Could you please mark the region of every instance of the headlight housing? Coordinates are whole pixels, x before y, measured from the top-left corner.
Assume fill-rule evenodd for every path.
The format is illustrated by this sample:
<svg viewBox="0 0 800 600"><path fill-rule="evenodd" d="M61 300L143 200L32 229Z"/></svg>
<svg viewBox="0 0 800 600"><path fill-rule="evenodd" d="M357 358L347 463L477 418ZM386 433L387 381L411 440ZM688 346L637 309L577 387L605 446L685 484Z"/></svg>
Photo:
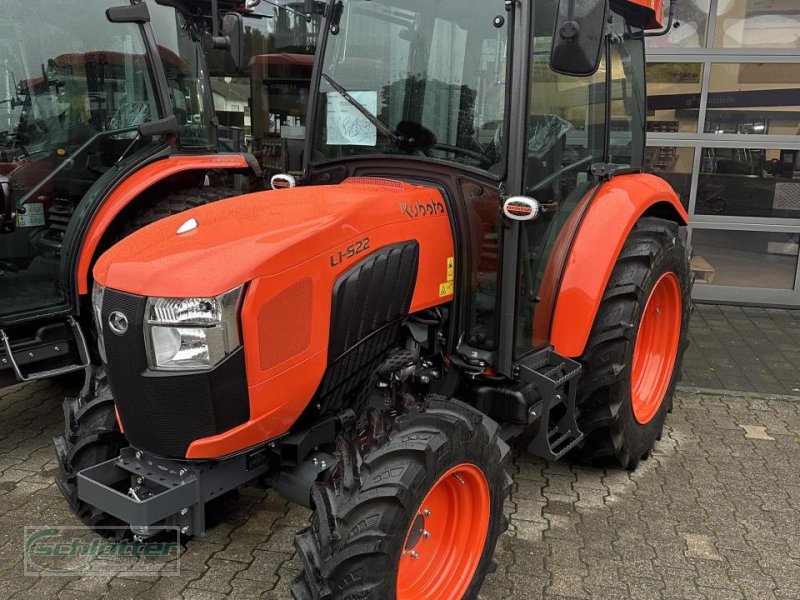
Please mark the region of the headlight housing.
<svg viewBox="0 0 800 600"><path fill-rule="evenodd" d="M243 291L243 286L212 298L148 298L145 313L145 336L149 369L166 371L207 370L214 367L241 345L238 320L238 313Z"/></svg>

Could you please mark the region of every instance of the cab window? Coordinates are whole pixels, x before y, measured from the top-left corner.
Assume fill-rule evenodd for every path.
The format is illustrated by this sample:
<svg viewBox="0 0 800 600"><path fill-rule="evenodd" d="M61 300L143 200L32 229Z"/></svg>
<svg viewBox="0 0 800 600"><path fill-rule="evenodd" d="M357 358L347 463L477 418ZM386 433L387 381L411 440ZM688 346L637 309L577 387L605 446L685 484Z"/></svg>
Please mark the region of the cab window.
<svg viewBox="0 0 800 600"><path fill-rule="evenodd" d="M166 75L173 111L180 124L179 145L185 149L207 149L213 145L211 119L205 99L210 86L201 44L199 43L202 33L195 24L187 20L176 9L159 5L153 0L148 0L148 5L151 15L151 23L158 47L159 53Z"/></svg>

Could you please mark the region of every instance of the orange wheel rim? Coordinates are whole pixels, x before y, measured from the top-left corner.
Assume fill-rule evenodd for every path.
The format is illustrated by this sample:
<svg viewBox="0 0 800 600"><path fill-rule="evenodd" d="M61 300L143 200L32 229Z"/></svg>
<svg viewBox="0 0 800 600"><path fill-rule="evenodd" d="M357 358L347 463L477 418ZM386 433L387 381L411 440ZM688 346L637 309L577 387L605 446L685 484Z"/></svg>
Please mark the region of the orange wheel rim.
<svg viewBox="0 0 800 600"><path fill-rule="evenodd" d="M485 476L479 468L470 464L461 464L449 470L431 488L414 517L405 539L399 560L396 600L460 600L466 592L476 572L485 546L491 512L489 487Z"/></svg>
<svg viewBox="0 0 800 600"><path fill-rule="evenodd" d="M682 318L682 295L680 283L676 275L671 272L663 275L656 284L648 300L643 313L634 349L631 380L631 395L633 412L636 419L640 424L647 424L653 419L663 402L672 377L679 346Z"/></svg>

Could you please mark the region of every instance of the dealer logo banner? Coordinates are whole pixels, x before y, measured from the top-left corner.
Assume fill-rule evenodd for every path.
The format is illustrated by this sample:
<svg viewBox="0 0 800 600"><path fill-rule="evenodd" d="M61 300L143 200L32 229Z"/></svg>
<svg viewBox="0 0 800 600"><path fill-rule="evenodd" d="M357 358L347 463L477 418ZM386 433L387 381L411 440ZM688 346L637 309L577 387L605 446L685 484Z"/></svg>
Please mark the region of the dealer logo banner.
<svg viewBox="0 0 800 600"><path fill-rule="evenodd" d="M24 574L28 576L84 576L91 575L104 576L117 574L163 576L180 576L180 560L181 556L180 533L177 527L156 528L155 535L145 540L132 536L128 527L107 527L111 537L116 539L105 539L89 528L76 526L25 526L24 531Z"/></svg>

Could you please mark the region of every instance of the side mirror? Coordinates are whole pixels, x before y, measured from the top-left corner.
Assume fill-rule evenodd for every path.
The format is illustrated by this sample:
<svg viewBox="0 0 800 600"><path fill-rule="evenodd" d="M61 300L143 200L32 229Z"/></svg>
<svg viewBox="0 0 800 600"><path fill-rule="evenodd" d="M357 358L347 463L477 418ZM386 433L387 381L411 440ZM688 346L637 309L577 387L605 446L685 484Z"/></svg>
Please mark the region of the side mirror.
<svg viewBox="0 0 800 600"><path fill-rule="evenodd" d="M240 73L244 62L244 23L242 15L238 13L228 13L223 16L221 33L226 40L226 50L224 60L224 71L226 75L236 75Z"/></svg>
<svg viewBox="0 0 800 600"><path fill-rule="evenodd" d="M0 214L0 233L9 233L15 229L16 212L16 208L13 196L13 190L10 178L4 175L0 175L0 199L2 202L2 214Z"/></svg>
<svg viewBox="0 0 800 600"><path fill-rule="evenodd" d="M553 36L550 61L551 67L554 71L567 75L584 77L593 75L599 68L605 38L609 9L609 0L559 0L555 29Z"/></svg>

